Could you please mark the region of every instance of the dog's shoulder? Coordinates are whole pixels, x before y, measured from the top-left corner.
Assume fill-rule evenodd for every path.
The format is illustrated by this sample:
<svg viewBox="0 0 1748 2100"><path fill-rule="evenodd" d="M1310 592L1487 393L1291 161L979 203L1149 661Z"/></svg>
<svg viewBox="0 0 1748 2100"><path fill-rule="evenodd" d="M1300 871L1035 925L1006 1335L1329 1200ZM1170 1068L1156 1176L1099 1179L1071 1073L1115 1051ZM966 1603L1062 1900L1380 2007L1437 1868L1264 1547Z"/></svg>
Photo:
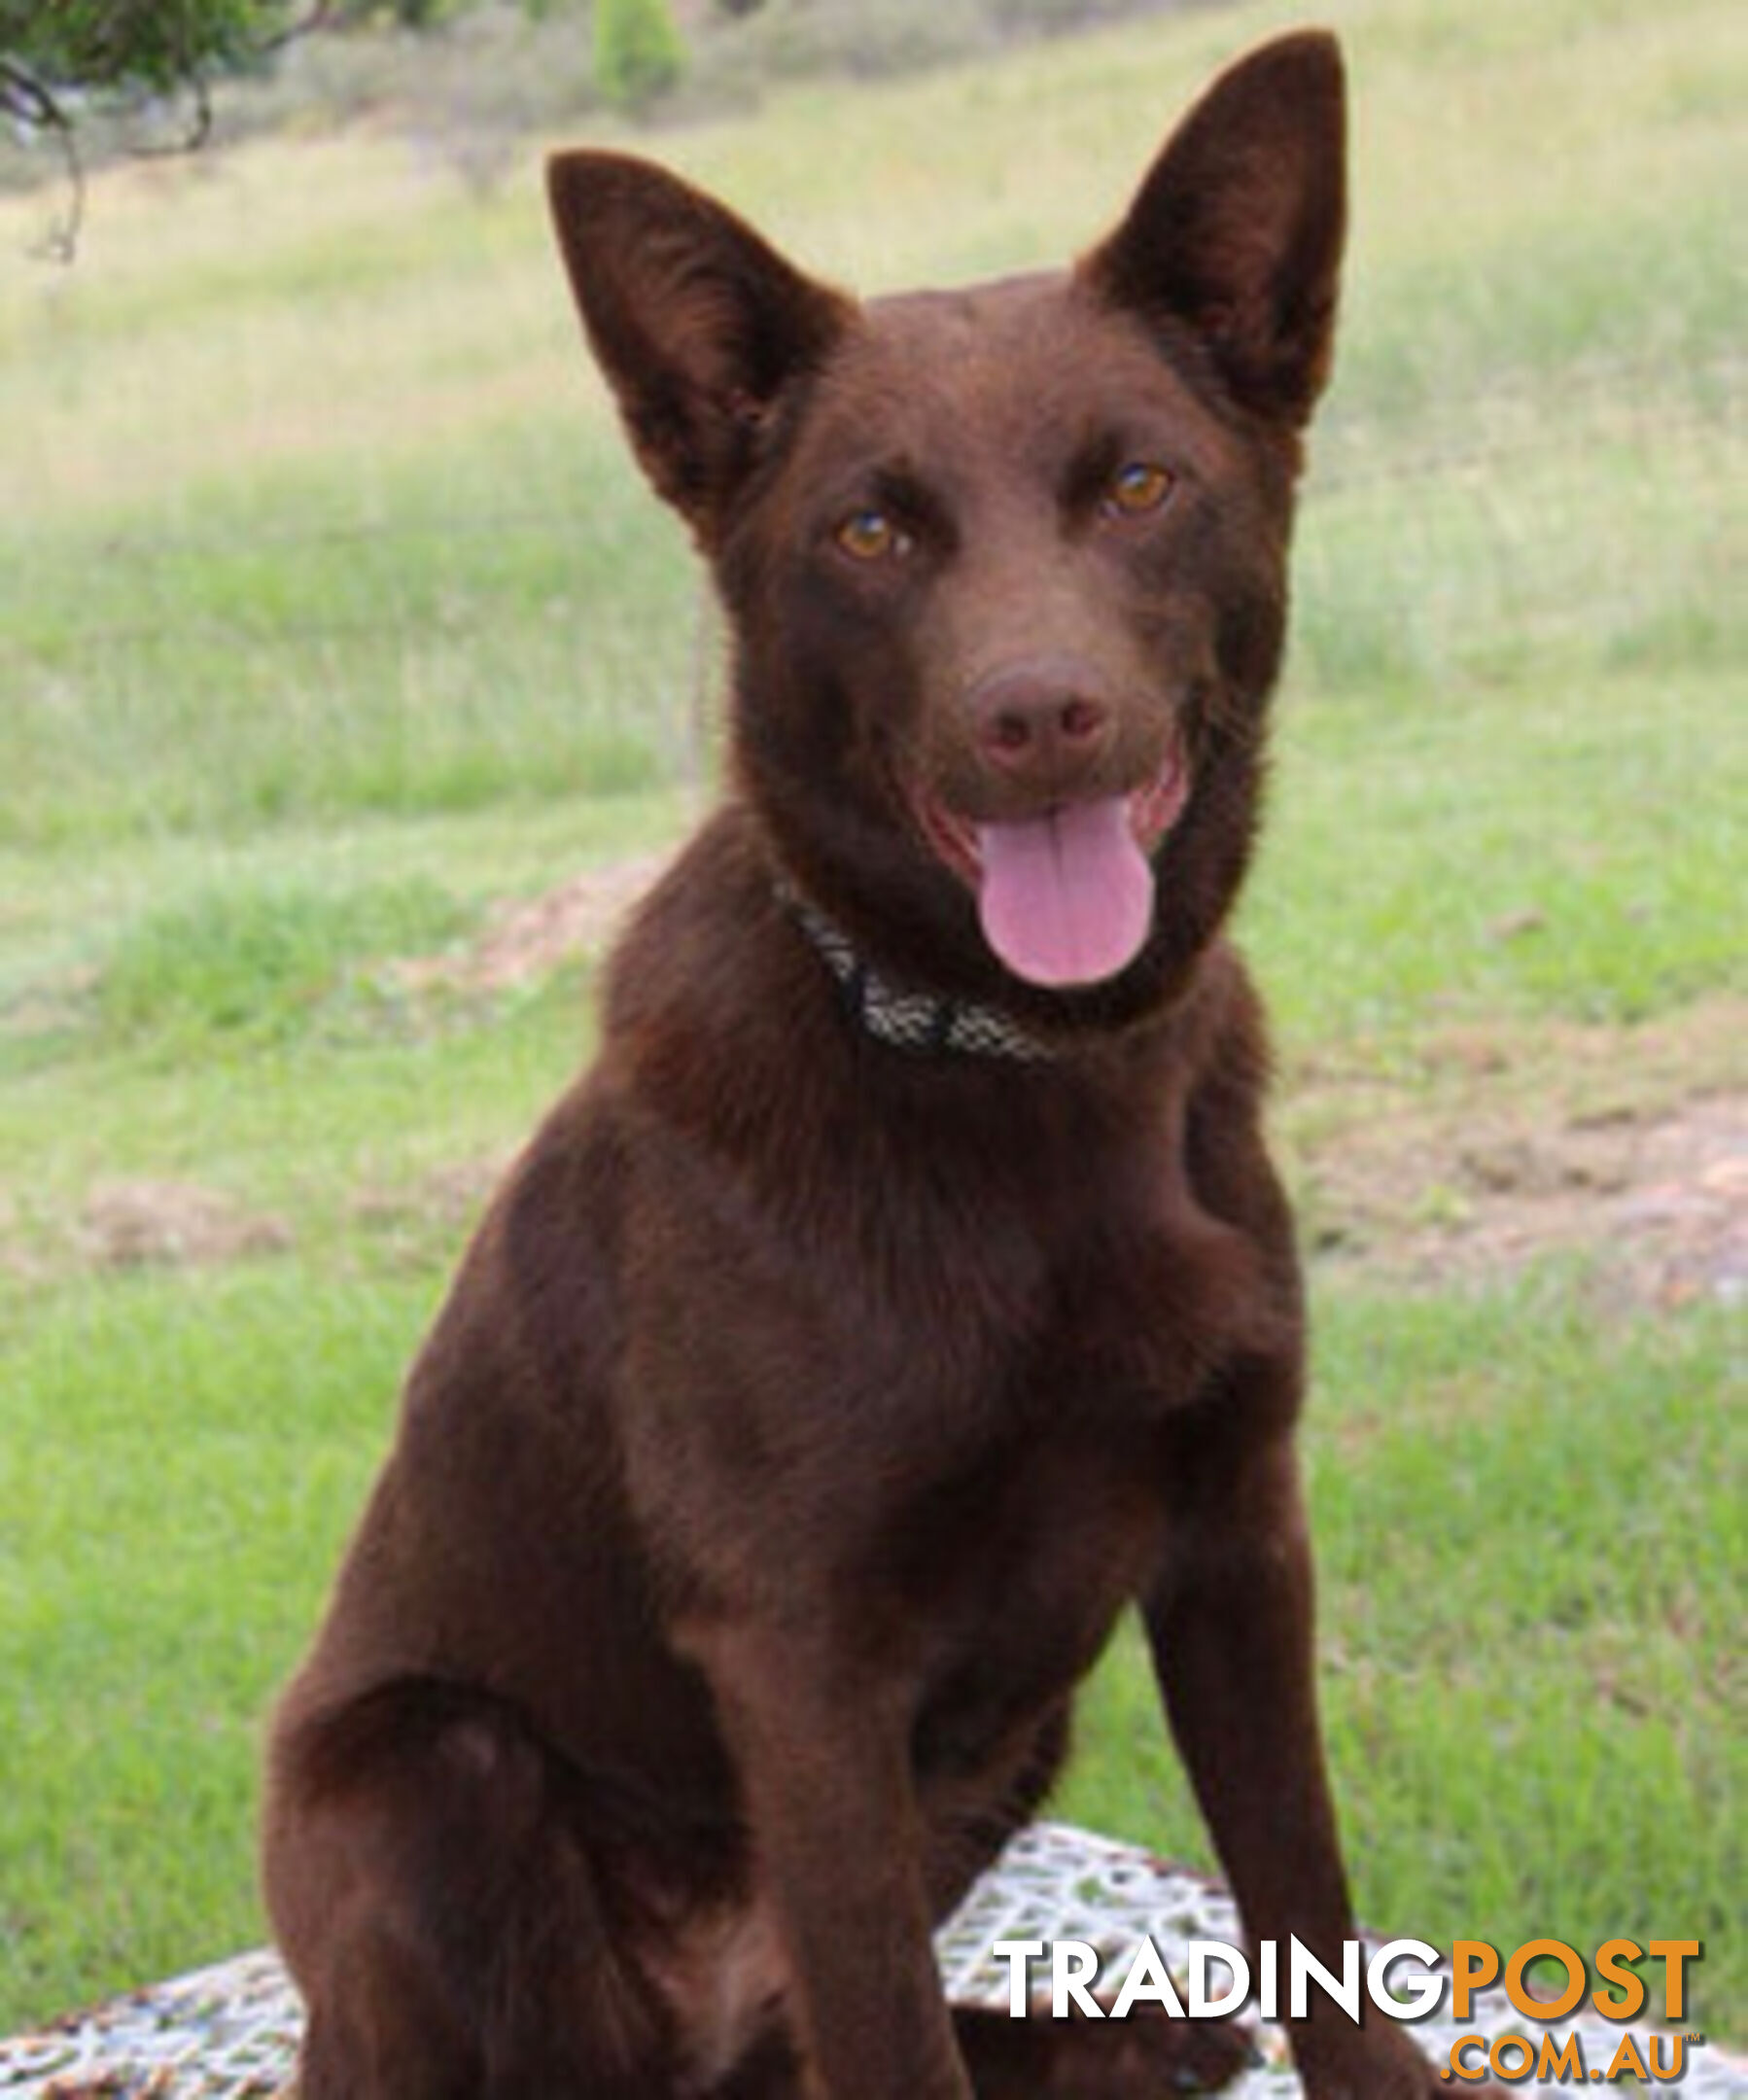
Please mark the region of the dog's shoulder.
<svg viewBox="0 0 1748 2100"><path fill-rule="evenodd" d="M793 1030L811 1007L824 1008L816 963L795 936L792 915L755 820L731 798L710 815L634 909L607 962L600 1006L602 1073L608 1083L665 1093L664 1076L678 1080L683 1067L692 1086L709 1093L714 1072L758 1065L767 1053L791 1066L796 1053Z"/></svg>

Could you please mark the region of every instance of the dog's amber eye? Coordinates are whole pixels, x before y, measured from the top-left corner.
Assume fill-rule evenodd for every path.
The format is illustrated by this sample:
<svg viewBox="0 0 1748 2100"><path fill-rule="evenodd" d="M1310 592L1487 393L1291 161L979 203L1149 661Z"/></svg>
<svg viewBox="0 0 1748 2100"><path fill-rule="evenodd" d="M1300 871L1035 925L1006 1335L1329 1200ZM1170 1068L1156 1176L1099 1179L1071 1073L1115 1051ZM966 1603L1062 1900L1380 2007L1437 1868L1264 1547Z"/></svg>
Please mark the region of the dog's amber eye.
<svg viewBox="0 0 1748 2100"><path fill-rule="evenodd" d="M1144 515L1161 508L1172 489L1173 477L1170 470L1154 462L1135 461L1124 465L1112 477L1107 487L1106 505L1115 513L1128 516Z"/></svg>
<svg viewBox="0 0 1748 2100"><path fill-rule="evenodd" d="M837 543L846 553L858 562L873 562L898 558L909 552L912 543L910 538L888 513L876 507L867 507L854 512L838 526L835 536Z"/></svg>

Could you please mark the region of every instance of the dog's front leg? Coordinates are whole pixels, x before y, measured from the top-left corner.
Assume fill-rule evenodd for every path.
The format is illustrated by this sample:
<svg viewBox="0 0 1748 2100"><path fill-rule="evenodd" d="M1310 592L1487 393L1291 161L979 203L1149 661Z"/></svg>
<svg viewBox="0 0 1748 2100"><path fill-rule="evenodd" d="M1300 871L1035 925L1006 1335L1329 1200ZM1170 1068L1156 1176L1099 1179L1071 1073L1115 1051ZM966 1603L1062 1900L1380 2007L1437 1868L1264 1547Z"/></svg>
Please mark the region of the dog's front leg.
<svg viewBox="0 0 1748 2100"><path fill-rule="evenodd" d="M1176 1533L1170 1558L1144 1611L1169 1718L1253 1944L1276 1942L1283 1966L1292 1937L1336 1976L1354 1927L1325 1768L1314 1686L1312 1569L1296 1461L1286 1429L1297 1368L1285 1362L1259 1364L1221 1391L1218 1417L1188 1439L1171 1473ZM1428 2061L1387 2017L1371 2011L1362 2026L1313 1987L1307 2020L1290 2024L1294 2054L1310 2100L1428 2100L1442 2089ZM1505 2100L1495 2085L1473 2088L1481 2100Z"/></svg>
<svg viewBox="0 0 1748 2100"><path fill-rule="evenodd" d="M792 1981L789 2009L814 2095L823 2100L971 2100L933 1958L910 1770L908 1712L882 1686L844 1664L825 1636L776 1626L720 1623L688 1631L683 1644L704 1667L738 1777L760 1897L773 1910Z"/></svg>

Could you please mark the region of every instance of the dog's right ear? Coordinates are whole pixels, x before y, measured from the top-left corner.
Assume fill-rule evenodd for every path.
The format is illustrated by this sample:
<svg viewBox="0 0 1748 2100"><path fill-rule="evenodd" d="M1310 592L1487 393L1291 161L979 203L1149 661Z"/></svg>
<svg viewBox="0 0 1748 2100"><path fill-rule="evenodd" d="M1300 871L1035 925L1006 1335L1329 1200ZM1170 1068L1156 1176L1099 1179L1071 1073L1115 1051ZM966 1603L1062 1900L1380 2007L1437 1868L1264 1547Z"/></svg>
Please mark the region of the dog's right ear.
<svg viewBox="0 0 1748 2100"><path fill-rule="evenodd" d="M1081 263L1082 272L1104 297L1147 319L1185 325L1206 345L1235 395L1250 408L1298 426L1308 418L1328 375L1346 216L1344 73L1338 44L1326 31L1299 31L1268 43L1222 74L1171 136L1118 231Z"/></svg>
<svg viewBox="0 0 1748 2100"><path fill-rule="evenodd" d="M800 273L734 214L674 175L634 156L574 150L554 156L547 165L548 191L558 240L588 337L618 402L638 455L657 491L680 509L707 548L714 542L724 509L756 451L758 430L786 384L821 362L855 309L849 298Z"/></svg>

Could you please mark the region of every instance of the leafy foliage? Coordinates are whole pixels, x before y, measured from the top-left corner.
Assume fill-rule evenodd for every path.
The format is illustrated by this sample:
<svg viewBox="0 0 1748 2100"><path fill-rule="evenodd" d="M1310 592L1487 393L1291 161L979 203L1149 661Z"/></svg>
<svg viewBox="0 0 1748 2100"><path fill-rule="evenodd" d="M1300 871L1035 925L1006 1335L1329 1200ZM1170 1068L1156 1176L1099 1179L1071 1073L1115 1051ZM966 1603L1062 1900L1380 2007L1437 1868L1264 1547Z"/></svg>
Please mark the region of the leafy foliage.
<svg viewBox="0 0 1748 2100"><path fill-rule="evenodd" d="M170 151L203 145L212 128L211 81L261 68L282 46L315 28L383 18L411 29L431 28L456 11L459 0L0 0L0 119L24 134L47 134L59 142L69 182L70 201L62 223L49 235L42 252L69 261L77 249L86 194L81 138L90 114L164 102L185 104L189 119ZM537 13L542 0L526 0Z"/></svg>
<svg viewBox="0 0 1748 2100"><path fill-rule="evenodd" d="M685 67L685 48L665 0L596 0L594 18L596 86L605 100L619 107L640 108L679 84Z"/></svg>
<svg viewBox="0 0 1748 2100"><path fill-rule="evenodd" d="M67 128L73 120L72 104L95 96L165 96L184 92L201 96L213 76L252 69L288 40L317 26L344 24L380 17L413 29L432 28L454 12L460 0L60 0L49 7L36 0L0 0L0 111L27 124Z"/></svg>
<svg viewBox="0 0 1748 2100"><path fill-rule="evenodd" d="M195 77L244 64L295 23L292 0L64 0L50 8L35 0L0 0L0 56L49 88L65 92L119 89L167 93Z"/></svg>

